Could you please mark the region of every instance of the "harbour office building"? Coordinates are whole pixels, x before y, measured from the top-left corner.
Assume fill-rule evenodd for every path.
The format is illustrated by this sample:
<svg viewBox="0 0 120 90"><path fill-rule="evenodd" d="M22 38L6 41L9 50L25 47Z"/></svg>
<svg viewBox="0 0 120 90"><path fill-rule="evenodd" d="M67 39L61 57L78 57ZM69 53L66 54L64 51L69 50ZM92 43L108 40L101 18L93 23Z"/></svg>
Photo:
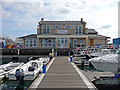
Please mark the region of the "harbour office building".
<svg viewBox="0 0 120 90"><path fill-rule="evenodd" d="M39 23L38 21L37 34L37 47L40 48L71 48L83 46L96 46L98 44L103 45L107 45L107 39L110 38L102 35L99 35L98 32L93 29L90 29L86 28L86 23L81 17L81 20L79 21L45 21L44 22L43 17Z"/></svg>

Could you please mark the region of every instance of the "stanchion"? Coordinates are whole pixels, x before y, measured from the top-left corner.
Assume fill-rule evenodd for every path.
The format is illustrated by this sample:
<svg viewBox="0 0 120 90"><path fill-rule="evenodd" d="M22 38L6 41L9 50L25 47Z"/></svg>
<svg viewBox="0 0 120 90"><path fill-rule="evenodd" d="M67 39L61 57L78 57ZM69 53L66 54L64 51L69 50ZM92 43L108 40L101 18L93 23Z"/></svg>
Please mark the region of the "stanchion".
<svg viewBox="0 0 120 90"><path fill-rule="evenodd" d="M43 73L46 73L46 63L47 62L43 61Z"/></svg>
<svg viewBox="0 0 120 90"><path fill-rule="evenodd" d="M70 56L70 62L72 62L72 56Z"/></svg>

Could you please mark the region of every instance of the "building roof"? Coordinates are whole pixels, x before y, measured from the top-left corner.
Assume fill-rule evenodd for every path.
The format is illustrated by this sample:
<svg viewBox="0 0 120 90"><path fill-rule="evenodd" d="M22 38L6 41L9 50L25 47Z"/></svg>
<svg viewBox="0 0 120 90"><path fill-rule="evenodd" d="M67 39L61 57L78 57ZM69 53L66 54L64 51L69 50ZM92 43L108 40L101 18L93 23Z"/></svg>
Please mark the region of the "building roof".
<svg viewBox="0 0 120 90"><path fill-rule="evenodd" d="M89 38L99 38L103 39L110 38L110 37L105 36L97 34L98 35L89 35Z"/></svg>
<svg viewBox="0 0 120 90"><path fill-rule="evenodd" d="M18 38L37 38L37 34L32 34L28 35L20 37Z"/></svg>
<svg viewBox="0 0 120 90"><path fill-rule="evenodd" d="M88 34L97 34L98 32L96 30L92 29L88 29Z"/></svg>
<svg viewBox="0 0 120 90"><path fill-rule="evenodd" d="M42 24L45 25L81 25L84 24L80 21L43 21Z"/></svg>

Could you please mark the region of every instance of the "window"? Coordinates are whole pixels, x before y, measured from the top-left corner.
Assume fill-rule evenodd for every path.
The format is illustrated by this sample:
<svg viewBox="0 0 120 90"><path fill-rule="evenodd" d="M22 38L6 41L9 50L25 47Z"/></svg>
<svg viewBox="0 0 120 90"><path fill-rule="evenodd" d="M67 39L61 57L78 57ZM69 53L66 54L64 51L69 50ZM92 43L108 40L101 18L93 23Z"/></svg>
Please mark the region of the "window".
<svg viewBox="0 0 120 90"><path fill-rule="evenodd" d="M56 26L57 29L60 29L60 26Z"/></svg>
<svg viewBox="0 0 120 90"><path fill-rule="evenodd" d="M34 39L30 38L32 39L28 39L24 42L26 42L25 45L25 47L36 47L37 46L37 42L36 39Z"/></svg>
<svg viewBox="0 0 120 90"><path fill-rule="evenodd" d="M75 26L75 34L81 34L82 33L81 30L82 30L81 26Z"/></svg>
<svg viewBox="0 0 120 90"><path fill-rule="evenodd" d="M46 26L43 26L43 34L46 34Z"/></svg>
<svg viewBox="0 0 120 90"><path fill-rule="evenodd" d="M32 44L32 39L30 39L30 44Z"/></svg>
<svg viewBox="0 0 120 90"><path fill-rule="evenodd" d="M55 39L43 39L41 40L42 42L42 47L55 47Z"/></svg>
<svg viewBox="0 0 120 90"><path fill-rule="evenodd" d="M82 43L82 40L79 40L79 43Z"/></svg>
<svg viewBox="0 0 120 90"><path fill-rule="evenodd" d="M36 40L34 40L34 43L36 43Z"/></svg>
<svg viewBox="0 0 120 90"><path fill-rule="evenodd" d="M72 48L72 39L70 39L70 48Z"/></svg>
<svg viewBox="0 0 120 90"><path fill-rule="evenodd" d="M72 26L64 26L64 29L68 29L72 30Z"/></svg>
<svg viewBox="0 0 120 90"><path fill-rule="evenodd" d="M72 26L69 26L70 30L72 30Z"/></svg>
<svg viewBox="0 0 120 90"><path fill-rule="evenodd" d="M53 26L53 30L55 30L55 26Z"/></svg>
<svg viewBox="0 0 120 90"><path fill-rule="evenodd" d="M57 41L57 46L60 47L60 38L58 38Z"/></svg>
<svg viewBox="0 0 120 90"><path fill-rule="evenodd" d="M49 33L49 26L47 26L47 33Z"/></svg>
<svg viewBox="0 0 120 90"><path fill-rule="evenodd" d="M43 34L49 34L50 33L49 26L43 26Z"/></svg>
<svg viewBox="0 0 120 90"><path fill-rule="evenodd" d="M55 47L55 39L52 39L52 43L53 45L51 46Z"/></svg>
<svg viewBox="0 0 120 90"><path fill-rule="evenodd" d="M28 42L30 41L26 40L26 44L30 43Z"/></svg>
<svg viewBox="0 0 120 90"><path fill-rule="evenodd" d="M68 27L69 26L64 26L64 30L65 28L67 31Z"/></svg>
<svg viewBox="0 0 120 90"><path fill-rule="evenodd" d="M73 39L73 46L77 46L77 39Z"/></svg>
<svg viewBox="0 0 120 90"><path fill-rule="evenodd" d="M34 40L34 45L32 46L36 46L36 40Z"/></svg>
<svg viewBox="0 0 120 90"><path fill-rule="evenodd" d="M32 44L30 44L30 47L32 47Z"/></svg>
<svg viewBox="0 0 120 90"><path fill-rule="evenodd" d="M64 38L61 38L61 43L64 43Z"/></svg>
<svg viewBox="0 0 120 90"><path fill-rule="evenodd" d="M69 39L65 38L65 47L69 46L68 45L68 40Z"/></svg>

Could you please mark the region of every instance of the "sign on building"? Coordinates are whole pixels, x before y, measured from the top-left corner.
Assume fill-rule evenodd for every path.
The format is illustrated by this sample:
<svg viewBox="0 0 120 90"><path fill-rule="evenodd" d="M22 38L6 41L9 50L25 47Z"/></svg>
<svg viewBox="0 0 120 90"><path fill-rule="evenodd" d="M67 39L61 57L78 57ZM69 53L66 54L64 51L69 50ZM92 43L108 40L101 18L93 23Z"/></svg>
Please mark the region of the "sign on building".
<svg viewBox="0 0 120 90"><path fill-rule="evenodd" d="M57 30L57 34L62 34L60 35L68 34L67 31L68 30Z"/></svg>

